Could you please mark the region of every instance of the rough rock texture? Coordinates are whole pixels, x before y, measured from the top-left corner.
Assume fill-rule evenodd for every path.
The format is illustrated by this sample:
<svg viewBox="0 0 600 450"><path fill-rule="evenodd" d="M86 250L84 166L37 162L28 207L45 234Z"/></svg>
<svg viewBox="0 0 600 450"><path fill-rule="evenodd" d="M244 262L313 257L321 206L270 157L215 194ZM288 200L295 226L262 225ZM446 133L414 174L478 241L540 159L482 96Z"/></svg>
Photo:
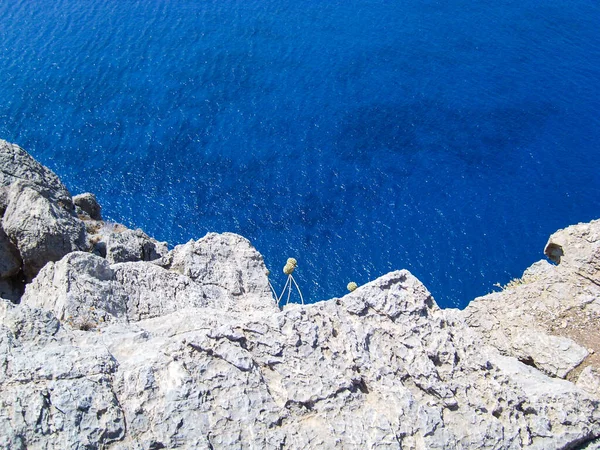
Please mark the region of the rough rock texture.
<svg viewBox="0 0 600 450"><path fill-rule="evenodd" d="M1 227L8 240L0 246L0 256L10 256L0 264L7 270L0 273L0 279L9 280L8 284L16 285L24 280L31 280L48 261L55 261L71 251L86 249L84 224L74 215L74 207L69 192L54 173L37 162L20 147L0 140L0 211L2 215ZM14 300L18 299L20 292L9 292L6 296Z"/></svg>
<svg viewBox="0 0 600 450"><path fill-rule="evenodd" d="M567 381L550 377L484 344L462 320L457 311L439 309L424 286L406 270L388 274L342 298L305 306L291 305L283 311L269 310L224 311L211 306L182 306L152 319L96 323L93 330L83 331L65 321L61 323L49 309L30 305L30 285L21 306L8 306L4 315L0 345L4 359L0 381L4 414L0 416L0 435L6 436L4 446L32 445L77 446L81 435L93 447L132 449L185 447L198 448L568 448L600 437L600 420L597 398ZM89 273L80 279L68 277L71 285L87 286ZM139 270L152 267L150 263L128 263L115 266L136 266ZM83 261L83 253L64 257ZM80 297L100 309L106 305ZM56 285L67 281L54 277ZM128 285L134 296L135 285Z"/></svg>
<svg viewBox="0 0 600 450"><path fill-rule="evenodd" d="M166 255L168 251L167 245L149 237L142 230L130 230L120 224L110 224L102 221L101 208L94 195L89 193L81 194L72 198L69 192L54 173L34 160L27 152L16 145L0 140L0 296L18 302L25 284L31 281L47 263L57 261L70 252L92 250L112 263L132 261L151 261Z"/></svg>
<svg viewBox="0 0 600 450"><path fill-rule="evenodd" d="M168 251L167 247L140 232L96 219L82 208L89 252L71 251L56 261L48 260L26 287L19 304L0 298L0 448L143 449L179 448L400 449L555 449L600 448L600 371L597 364L600 255L600 221L570 227L551 236L546 252L561 264L537 263L502 291L476 300L464 311L439 309L427 289L406 270L392 272L342 297L304 306L292 304L280 311L272 297L263 259L247 240L234 234L211 234ZM51 223L63 226L56 194L44 194L44 185L60 182L28 160L34 174L21 173L0 196L15 221L19 218L10 195L40 195L54 218L44 217L37 229ZM12 273L19 260L0 234L0 275ZM14 242L7 230L8 240L23 254L18 242L27 242L27 233Z"/></svg>
<svg viewBox="0 0 600 450"><path fill-rule="evenodd" d="M563 378L576 379L578 372L590 364L600 369L600 330L598 326L600 315L600 219L590 223L573 226L553 234L546 245L546 254L560 264L554 265L542 260L527 269L521 279L512 282L502 291L473 300L463 313L468 323L473 327L484 341L496 347L504 354L512 356L553 376Z"/></svg>
<svg viewBox="0 0 600 450"><path fill-rule="evenodd" d="M86 222L86 228L88 231L88 238L95 254L107 259L111 263L143 261L152 261L160 258L168 253L168 245L164 242L159 242L145 234L141 229L131 230L120 224L112 223L108 223L101 221L90 220Z"/></svg>
<svg viewBox="0 0 600 450"><path fill-rule="evenodd" d="M0 139L0 186L4 188L9 186L18 181L25 181L31 184L35 190L48 193L49 198L55 202L63 202L67 204L71 203L71 196L69 192L56 175L52 171L38 163L24 150L16 145ZM6 207L6 203L3 202L1 206L2 212Z"/></svg>
<svg viewBox="0 0 600 450"><path fill-rule="evenodd" d="M91 193L83 193L73 197L73 202L76 208L76 212L80 215L84 215L91 219L99 221L103 220L101 213L101 207L97 200L95 195Z"/></svg>
<svg viewBox="0 0 600 450"><path fill-rule="evenodd" d="M107 260L112 263L156 260L169 251L165 243L160 243L146 235L142 230L136 230L128 230L118 233L110 233L106 238L105 244Z"/></svg>
<svg viewBox="0 0 600 450"><path fill-rule="evenodd" d="M198 241L191 241L183 245L176 246L171 253L158 263L163 266L188 277L205 286L210 286L217 292L226 291L234 303L247 308L261 309L266 308L271 309L270 303L265 304L263 298L271 298L271 294L267 274L262 255L257 252L247 239L232 233L226 233L220 234L210 233Z"/></svg>
<svg viewBox="0 0 600 450"><path fill-rule="evenodd" d="M189 277L148 262L130 262L110 265L108 260L86 252L73 252L64 257L61 261L47 264L27 287L21 300L21 304L48 310L61 320L69 319L79 325L118 321L136 321L146 318L158 317L188 307L212 307L224 311L235 311L242 312L253 309L259 301L262 307L255 309L273 312L279 311L270 292L243 294L238 291L232 292L225 282L223 286L216 286L210 283L201 283ZM239 282L243 284L255 283L268 284L263 259L254 259L258 253L253 249L245 255L241 253L229 263L230 271L239 274ZM204 278L202 271L209 269L198 267L196 273L199 277ZM256 264L253 270L248 269L252 264ZM240 242L248 242L240 238Z"/></svg>
<svg viewBox="0 0 600 450"><path fill-rule="evenodd" d="M8 195L8 205L2 219L2 227L12 242L18 250L23 261L23 271L26 279L32 279L47 262L59 260L63 256L70 252L86 248L85 241L85 229L81 221L74 215L70 205L64 206L59 203L52 202L45 192L40 192L27 182L18 181L11 185Z"/></svg>

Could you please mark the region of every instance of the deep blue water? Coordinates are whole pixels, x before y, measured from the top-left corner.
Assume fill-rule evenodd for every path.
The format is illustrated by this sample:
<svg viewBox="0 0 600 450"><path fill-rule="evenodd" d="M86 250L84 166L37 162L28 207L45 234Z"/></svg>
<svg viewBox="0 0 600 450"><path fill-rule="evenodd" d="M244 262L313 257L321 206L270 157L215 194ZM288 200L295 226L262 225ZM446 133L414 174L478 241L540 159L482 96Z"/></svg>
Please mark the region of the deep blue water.
<svg viewBox="0 0 600 450"><path fill-rule="evenodd" d="M329 0L160 1L104 0L8 0L0 3L0 137L18 143L60 176L74 194L89 190L98 196L107 218L142 228L151 235L174 244L201 237L208 231L233 231L248 237L264 256L278 288L284 284L281 269L287 257L295 256L300 264L295 277L311 301L342 295L349 280L364 283L393 269L408 268L425 283L441 306L460 306L518 275L539 258L548 235L563 226L600 217L600 2L594 1L480 0Z"/></svg>

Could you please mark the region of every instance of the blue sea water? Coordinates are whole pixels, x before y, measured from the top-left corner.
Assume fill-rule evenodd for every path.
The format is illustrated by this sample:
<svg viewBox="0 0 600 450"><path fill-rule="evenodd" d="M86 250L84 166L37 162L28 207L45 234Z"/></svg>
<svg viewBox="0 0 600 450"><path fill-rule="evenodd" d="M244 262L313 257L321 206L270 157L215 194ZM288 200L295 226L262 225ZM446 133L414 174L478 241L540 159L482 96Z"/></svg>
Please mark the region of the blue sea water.
<svg viewBox="0 0 600 450"><path fill-rule="evenodd" d="M264 256L276 286L283 287L281 268L290 255L299 261L296 279L311 302L344 294L349 280L362 284L394 269L407 268L426 284L442 307L464 307L469 300L492 290L495 282L505 283L540 258L548 235L563 226L600 217L600 3L595 0L564 1L552 0L394 0L144 0L7 0L0 3L0 138L18 143L60 176L73 193L92 191L99 197L106 218L141 228L158 239L178 244L212 231L233 231L248 237Z"/></svg>

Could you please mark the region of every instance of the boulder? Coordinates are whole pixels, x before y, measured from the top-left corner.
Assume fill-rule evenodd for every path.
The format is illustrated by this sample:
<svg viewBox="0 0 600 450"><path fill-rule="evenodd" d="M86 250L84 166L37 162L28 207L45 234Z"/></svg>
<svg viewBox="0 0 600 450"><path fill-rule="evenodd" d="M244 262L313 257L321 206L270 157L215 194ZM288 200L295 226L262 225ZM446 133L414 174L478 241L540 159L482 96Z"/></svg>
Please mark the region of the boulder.
<svg viewBox="0 0 600 450"><path fill-rule="evenodd" d="M61 321L65 321L76 328L95 328L99 323L117 319L127 320L127 299L123 296L119 286L115 279L115 275L108 262L104 259L88 253L80 252L72 252L59 261L47 264L33 281L26 288L21 301L25 306L43 309L49 311Z"/></svg>
<svg viewBox="0 0 600 450"><path fill-rule="evenodd" d="M18 181L25 181L29 183L33 189L41 192L45 192L47 197L53 202L61 202L72 207L72 202L70 193L60 180L57 175L47 168L42 165L33 158L24 150L17 145L0 140L0 186L7 187ZM0 202L0 210L4 210L6 206L5 202ZM0 199L7 197L0 195Z"/></svg>
<svg viewBox="0 0 600 450"><path fill-rule="evenodd" d="M276 310L276 303L272 295L264 262L262 255L252 246L248 240L234 233L209 233L199 241L191 241L183 245L178 245L163 260L158 262L173 271L180 273L205 286L214 286L227 292L234 297L239 298L238 302L257 309L266 308L270 310Z"/></svg>
<svg viewBox="0 0 600 450"><path fill-rule="evenodd" d="M104 246L105 256L110 263L132 262L139 261L152 261L160 258L168 253L168 248L166 244L157 241L149 236L139 229L133 230L127 229L120 232L111 232L104 235L104 239L100 241Z"/></svg>
<svg viewBox="0 0 600 450"><path fill-rule="evenodd" d="M101 211L101 207L98 202L95 195L91 193L84 193L74 196L72 199L76 209L77 214L85 216L93 220L102 221Z"/></svg>
<svg viewBox="0 0 600 450"><path fill-rule="evenodd" d="M588 223L583 223L560 230L551 235L545 247L544 252L548 258L560 266L564 271L568 271L591 280L600 281L600 220L595 220Z"/></svg>
<svg viewBox="0 0 600 450"><path fill-rule="evenodd" d="M203 286L180 274L168 271L161 267L145 262L119 263L111 266L115 275L114 279L118 284L118 293L126 300L127 320L134 321L162 316L189 307L224 306L222 298L218 297L207 298L207 294Z"/></svg>
<svg viewBox="0 0 600 450"><path fill-rule="evenodd" d="M271 296L258 296L252 293L233 295L227 288L187 276L145 261L110 264L107 259L85 252L71 252L59 261L47 264L27 287L21 301L23 305L48 310L74 328L96 328L105 323L116 321L135 321L162 316L189 307L218 309L224 311L247 311L251 309L278 311ZM226 273L236 269L238 263L235 258L229 263L233 266L229 271L223 260L221 267Z"/></svg>
<svg viewBox="0 0 600 450"><path fill-rule="evenodd" d="M21 271L26 282L30 281L48 261L57 261L70 251L86 249L84 226L74 214L74 207L69 192L52 171L38 163L26 152L18 146L0 140L0 212L2 216L2 231L0 235L0 278L9 279L13 285L22 283Z"/></svg>
<svg viewBox="0 0 600 450"><path fill-rule="evenodd" d="M11 185L8 196L8 205L2 219L2 227L11 241L19 251L23 264L23 272L27 280L31 280L47 262L59 260L69 252L86 249L85 229L83 224L73 213L68 206L52 201L48 191L37 190L30 182L17 181Z"/></svg>

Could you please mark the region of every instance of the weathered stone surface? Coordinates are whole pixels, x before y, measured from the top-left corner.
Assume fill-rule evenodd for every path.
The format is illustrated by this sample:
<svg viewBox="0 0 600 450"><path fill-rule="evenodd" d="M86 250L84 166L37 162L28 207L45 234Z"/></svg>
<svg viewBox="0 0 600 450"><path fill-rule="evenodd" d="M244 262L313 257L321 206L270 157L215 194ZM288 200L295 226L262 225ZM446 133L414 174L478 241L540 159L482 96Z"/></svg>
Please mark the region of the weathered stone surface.
<svg viewBox="0 0 600 450"><path fill-rule="evenodd" d="M140 261L154 261L168 254L168 246L166 242L160 242L150 237L140 229L132 230L118 223L112 223L90 219L85 221L89 244L95 254L107 259L111 263L131 262Z"/></svg>
<svg viewBox="0 0 600 450"><path fill-rule="evenodd" d="M74 319L78 326L82 327L94 325L101 321L106 321L116 319L125 319L127 314L127 300L123 295L118 284L115 280L115 274L106 260L88 253L80 252L72 252L58 262L47 264L27 287L21 301L23 305L48 310L61 320Z"/></svg>
<svg viewBox="0 0 600 450"><path fill-rule="evenodd" d="M28 182L17 181L10 186L8 197L8 205L2 219L2 227L12 242L18 249L23 262L23 271L27 279L32 279L47 262L58 260L68 253L86 248L85 233L84 225L72 212L68 206L64 207L59 203L52 202L49 197L45 196L46 192L41 192Z"/></svg>
<svg viewBox="0 0 600 450"><path fill-rule="evenodd" d="M88 217L85 221L89 241L97 254L78 251L77 222L71 222L72 208L56 199L64 194L59 181L29 160L21 151L0 142L0 153L12 152L38 172L8 181L0 191L8 240L20 250L24 263L44 260L30 255L58 245L61 228L66 255L45 265L27 287L19 305L0 297L0 448L87 448L91 449L234 448L545 449L600 448L599 335L597 324L600 317L600 221L570 227L553 235L545 251L561 264L536 263L502 291L476 300L464 311L439 309L427 289L407 271L396 271L364 285L344 297L303 306L292 304L279 311L271 294L262 257L244 238L233 234L212 234L169 251L144 234ZM0 265L0 274L16 270L8 257ZM39 230L39 240L21 230Z"/></svg>
<svg viewBox="0 0 600 450"><path fill-rule="evenodd" d="M560 253L560 264L553 265L545 261L538 262L526 271L521 279L512 281L503 290L474 300L463 312L468 324L478 331L483 340L501 350L504 354L513 356L554 376L565 378L576 369L580 370L589 365L600 369L600 331L596 325L600 316L600 221L596 220L588 224L581 224L564 229L552 235L546 247L546 253L557 261Z"/></svg>
<svg viewBox="0 0 600 450"><path fill-rule="evenodd" d="M115 274L114 278L118 285L118 291L120 296L125 299L126 303L127 318L132 321L138 321L142 319L158 317L191 306L206 306L209 302L202 286L187 277L166 270L158 266L143 262L122 263L111 266Z"/></svg>
<svg viewBox="0 0 600 450"><path fill-rule="evenodd" d="M25 181L32 185L33 189L47 193L49 199L54 202L62 202L66 205L70 204L72 206L70 193L55 174L49 169L40 164L34 159L24 150L16 145L0 139L0 186L7 187L18 181ZM6 202L0 202L0 211L6 209ZM0 194L0 198L4 197Z"/></svg>
<svg viewBox="0 0 600 450"><path fill-rule="evenodd" d="M89 253L72 252L58 262L46 265L32 283L28 285L20 303L31 307L42 308L50 311L61 320L69 319L72 325L79 327L94 327L103 322L123 320L134 321L161 316L187 307L210 307L225 311L247 311L252 309L278 311L271 295L260 297L255 294L233 295L225 288L208 283L204 284L189 277L148 262L133 262L110 265L108 260ZM237 264L237 260L232 260L232 264ZM263 274L264 267L258 269Z"/></svg>
<svg viewBox="0 0 600 450"><path fill-rule="evenodd" d="M64 447L76 445L81 426L75 417L86 416L84 438L117 449L173 448L179 446L193 448L566 448L594 440L600 433L598 399L565 380L550 377L483 343L476 332L466 325L458 311L439 309L426 289L406 270L386 275L344 297L306 306L290 305L283 312L247 309L244 314L207 307L187 306L161 316L130 323L102 323L95 331L81 332L66 325L57 332L51 315L44 316L38 329L51 336L45 346L31 346L30 333L17 332L27 320L14 318L15 311L30 317L34 310L12 305L0 346L12 361L0 367L10 367L0 385L6 412L0 418L0 436L21 436L25 445L46 442ZM112 270L141 274L147 262L116 264ZM28 417L44 417L39 426L26 421ZM82 397L86 401L81 412L76 406ZM57 366L53 361L59 357L67 363ZM146 290L158 288L146 280ZM67 346L61 352L53 341Z"/></svg>
<svg viewBox="0 0 600 450"><path fill-rule="evenodd" d="M74 196L72 200L76 208L76 212L79 214L85 215L91 219L101 221L102 219L101 211L101 207L97 200L95 195L91 193L85 193Z"/></svg>
<svg viewBox="0 0 600 450"><path fill-rule="evenodd" d="M57 321L47 314L33 311L19 306L0 326L0 448L13 449L38 448L100 448L123 437L125 433L125 425L122 410L114 393L111 389L112 375L116 369L116 362L103 346L73 346L64 331L56 329Z"/></svg>
<svg viewBox="0 0 600 450"><path fill-rule="evenodd" d="M251 244L248 240L236 234L230 233L217 234L210 233L198 241L191 241L183 245L176 246L169 255L164 258L163 265L171 270L178 272L205 286L212 286L224 290L234 297L239 297L239 304L243 303L248 308L264 308L273 309L275 305L274 301L270 303L265 302L263 298L273 298L268 282L267 271L262 257Z"/></svg>
<svg viewBox="0 0 600 450"><path fill-rule="evenodd" d="M168 251L166 243L161 243L151 238L141 230L128 230L118 233L111 233L106 236L105 244L107 260L112 263L143 261L153 261L165 255Z"/></svg>
<svg viewBox="0 0 600 450"><path fill-rule="evenodd" d="M573 273L581 277L591 280L598 281L600 278L600 220L596 220L589 223L578 224L556 232L549 239L544 250L545 253L550 259L559 264L563 271Z"/></svg>
<svg viewBox="0 0 600 450"><path fill-rule="evenodd" d="M0 233L0 278L12 278L22 269L25 278L30 281L48 261L56 261L69 252L85 248L84 226L74 215L74 209L69 192L54 173L36 161L20 147L0 140L0 211L3 215L2 228L9 239L3 240L4 233Z"/></svg>
<svg viewBox="0 0 600 450"><path fill-rule="evenodd" d="M22 262L18 249L12 243L2 228L0 228L0 278L5 279L13 277L21 270Z"/></svg>
<svg viewBox="0 0 600 450"><path fill-rule="evenodd" d="M576 383L577 386L584 390L593 394L600 399L600 371L596 370L591 366L587 366L580 374Z"/></svg>

